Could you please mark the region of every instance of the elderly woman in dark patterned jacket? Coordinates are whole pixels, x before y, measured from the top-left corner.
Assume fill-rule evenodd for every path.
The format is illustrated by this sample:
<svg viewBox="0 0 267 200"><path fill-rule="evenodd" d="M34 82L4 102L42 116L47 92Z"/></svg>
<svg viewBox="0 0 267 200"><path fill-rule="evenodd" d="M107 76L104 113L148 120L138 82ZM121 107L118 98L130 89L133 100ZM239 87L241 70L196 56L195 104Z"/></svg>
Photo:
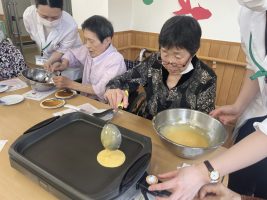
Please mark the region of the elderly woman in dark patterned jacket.
<svg viewBox="0 0 267 200"><path fill-rule="evenodd" d="M139 65L128 71L124 74L113 79L107 84L105 98L113 108L116 108L121 101L125 109L128 105L128 96L126 90L130 92L135 91L141 84L146 92L146 99L139 114L144 117L150 119L159 112L171 108L187 108L207 113L213 110L215 106L216 84L217 77L213 70L197 58L196 53L200 47L201 29L200 25L194 18L187 16L174 16L165 22L161 30L159 37L159 41L160 51L151 55Z"/></svg>

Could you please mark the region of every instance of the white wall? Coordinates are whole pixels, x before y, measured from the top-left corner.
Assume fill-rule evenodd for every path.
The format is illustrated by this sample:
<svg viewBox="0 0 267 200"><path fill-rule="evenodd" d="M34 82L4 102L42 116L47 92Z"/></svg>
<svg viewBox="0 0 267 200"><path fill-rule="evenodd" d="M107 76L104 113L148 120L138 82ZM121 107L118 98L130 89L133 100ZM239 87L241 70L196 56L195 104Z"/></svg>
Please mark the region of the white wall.
<svg viewBox="0 0 267 200"><path fill-rule="evenodd" d="M107 17L108 17L108 0L72 0L72 10L73 16L79 27L81 27L81 24L88 18L93 15L101 15Z"/></svg>
<svg viewBox="0 0 267 200"><path fill-rule="evenodd" d="M210 19L206 20L201 20L199 21L203 30L203 34L202 38L213 39L227 41L240 42L240 34L238 20L238 16L240 7L237 1L238 0L222 0L215 2L217 1L211 0L203 0L203 6L205 5L204 2L207 2L207 6L212 11L213 15Z"/></svg>
<svg viewBox="0 0 267 200"><path fill-rule="evenodd" d="M191 6L198 6L198 2L202 7L209 9L213 14L210 19L204 20L199 20L202 28L203 33L202 38L219 40L228 41L232 41L239 42L240 40L239 30L238 23L238 16L239 6L236 0L196 0L191 0ZM132 29L142 31L159 33L160 30L165 21L170 17L174 15L172 12L180 9L180 7L177 0L156 0L150 5L146 5L140 0L133 0L133 25Z"/></svg>
<svg viewBox="0 0 267 200"><path fill-rule="evenodd" d="M177 0L156 0L150 5L145 5L142 0L72 0L72 9L74 18L80 27L83 21L89 17L96 14L105 16L112 22L115 31L119 31L134 30L159 33L162 26L167 19L174 15L172 12L180 9L180 7ZM203 20L199 20L203 33L202 38L236 42L240 42L238 19L239 6L236 0L190 0L193 7L200 5L205 8L209 9L212 13L211 19Z"/></svg>
<svg viewBox="0 0 267 200"><path fill-rule="evenodd" d="M169 17L173 16L172 11L174 11L177 6L177 0L154 0L154 2L150 5L145 5L142 0L138 0L133 1L133 25L132 29L135 30L142 31L159 33L161 28L164 23Z"/></svg>
<svg viewBox="0 0 267 200"><path fill-rule="evenodd" d="M145 5L142 0L72 0L72 9L74 18L80 27L84 20L93 15L102 15L108 18L112 22L115 31L119 31L134 30L159 33L162 26L169 17L173 16L172 12L180 9L177 0L156 0L150 5ZM199 21L201 25L203 33L202 38L229 41L240 42L239 28L238 26L237 19L239 7L237 0L191 0L192 6L198 6L198 2L203 7L208 8L213 14L211 18L206 20L201 20ZM0 0L0 14L4 13L3 12L2 4Z"/></svg>
<svg viewBox="0 0 267 200"><path fill-rule="evenodd" d="M132 0L109 0L108 11L108 17L109 19L112 23L116 32L119 31L124 31L132 29L133 25L132 14L133 7L132 4Z"/></svg>

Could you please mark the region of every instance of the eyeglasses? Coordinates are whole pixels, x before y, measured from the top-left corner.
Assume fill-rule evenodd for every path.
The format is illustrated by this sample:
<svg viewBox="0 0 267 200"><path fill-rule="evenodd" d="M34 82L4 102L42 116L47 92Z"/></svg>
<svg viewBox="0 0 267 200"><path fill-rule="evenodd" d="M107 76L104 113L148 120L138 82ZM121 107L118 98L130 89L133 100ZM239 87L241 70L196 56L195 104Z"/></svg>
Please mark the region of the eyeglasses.
<svg viewBox="0 0 267 200"><path fill-rule="evenodd" d="M186 62L182 64L183 63L179 63L179 60L178 62L176 58L176 62L170 62L172 61L167 62L162 60L161 58L161 54L159 52L157 55L157 61L158 63L164 65L162 66L171 65L173 67L179 67L177 66L181 67L185 67L191 58L190 56L189 58Z"/></svg>

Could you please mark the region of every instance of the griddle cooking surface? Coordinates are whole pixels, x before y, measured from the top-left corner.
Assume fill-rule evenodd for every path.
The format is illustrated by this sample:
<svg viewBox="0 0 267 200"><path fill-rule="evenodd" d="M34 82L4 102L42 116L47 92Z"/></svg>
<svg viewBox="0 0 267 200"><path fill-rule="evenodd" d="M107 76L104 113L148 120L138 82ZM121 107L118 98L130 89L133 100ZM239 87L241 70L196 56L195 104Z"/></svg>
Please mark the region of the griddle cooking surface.
<svg viewBox="0 0 267 200"><path fill-rule="evenodd" d="M149 138L142 136L122 127L118 127L122 134L122 143L120 149L126 154L126 160L122 166L115 168L107 168L100 165L97 161L97 155L103 148L100 137L102 129L105 123L103 121L81 113L76 113L61 117L54 122L34 131L28 133L20 138L11 146L20 156L18 156L14 153L10 153L13 159L20 163L31 171L37 176L44 178L51 185L56 185L62 182L65 186L59 187L68 193L69 186L80 193L89 197L99 197L113 192L119 189L121 183L126 180L130 180L134 177L142 175L150 160L151 148L151 142ZM134 165L141 157L144 158L141 165ZM45 177L46 172L49 176L55 178L49 178ZM125 184L128 185L130 181L126 181ZM20 161L21 155L24 158ZM27 162L23 161L25 157ZM137 171L141 169L141 173ZM127 178L125 178L127 172Z"/></svg>
<svg viewBox="0 0 267 200"><path fill-rule="evenodd" d="M56 131L56 134L51 134L33 145L24 152L23 155L37 165L61 180L85 193L96 193L101 191L105 185L118 176L124 166L129 164L129 160L132 160L136 155L142 149L141 145L124 137L120 150L124 152L126 156L126 161L122 166L115 168L110 168L102 167L96 160L97 155L103 148L100 138L101 129L103 128L92 126L84 121L76 121ZM127 142L127 148L125 147Z"/></svg>

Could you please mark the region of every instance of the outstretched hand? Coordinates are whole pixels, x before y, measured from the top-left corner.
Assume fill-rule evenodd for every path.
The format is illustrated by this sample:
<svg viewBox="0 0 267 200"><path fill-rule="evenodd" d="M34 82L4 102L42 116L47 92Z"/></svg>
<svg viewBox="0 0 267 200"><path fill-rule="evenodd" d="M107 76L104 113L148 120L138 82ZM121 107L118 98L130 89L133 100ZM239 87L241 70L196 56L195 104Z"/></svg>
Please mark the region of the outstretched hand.
<svg viewBox="0 0 267 200"><path fill-rule="evenodd" d="M170 190L172 193L172 195L168 197L158 197L155 199L160 200L192 200L197 194L200 188L209 181L208 176L208 172L203 163L199 165L197 165L186 167L184 167L174 171L168 173L162 174L158 176L160 179L164 181L164 182L150 186L149 190L153 191L158 190Z"/></svg>
<svg viewBox="0 0 267 200"><path fill-rule="evenodd" d="M118 89L109 89L105 92L104 96L105 98L113 109L117 109L118 107L121 103L122 101L123 107L123 108L127 108L128 106L128 92L127 94L124 90Z"/></svg>
<svg viewBox="0 0 267 200"><path fill-rule="evenodd" d="M210 112L210 115L215 118L222 122L225 126L226 125L234 126L237 120L241 114L239 110L233 105L225 105L227 106L222 106Z"/></svg>
<svg viewBox="0 0 267 200"><path fill-rule="evenodd" d="M44 68L48 71L53 72L58 71L62 71L66 69L67 67L66 65L61 63L62 62L56 62L52 64L51 64L48 62L47 61L44 65Z"/></svg>
<svg viewBox="0 0 267 200"><path fill-rule="evenodd" d="M54 77L53 78L54 84L55 84L57 88L71 88L71 85L73 81L70 79L66 77L62 76L56 76Z"/></svg>
<svg viewBox="0 0 267 200"><path fill-rule="evenodd" d="M241 196L238 194L232 191L223 185L224 184L219 183L217 184L210 184L203 186L199 192L199 199L202 200L241 200Z"/></svg>

